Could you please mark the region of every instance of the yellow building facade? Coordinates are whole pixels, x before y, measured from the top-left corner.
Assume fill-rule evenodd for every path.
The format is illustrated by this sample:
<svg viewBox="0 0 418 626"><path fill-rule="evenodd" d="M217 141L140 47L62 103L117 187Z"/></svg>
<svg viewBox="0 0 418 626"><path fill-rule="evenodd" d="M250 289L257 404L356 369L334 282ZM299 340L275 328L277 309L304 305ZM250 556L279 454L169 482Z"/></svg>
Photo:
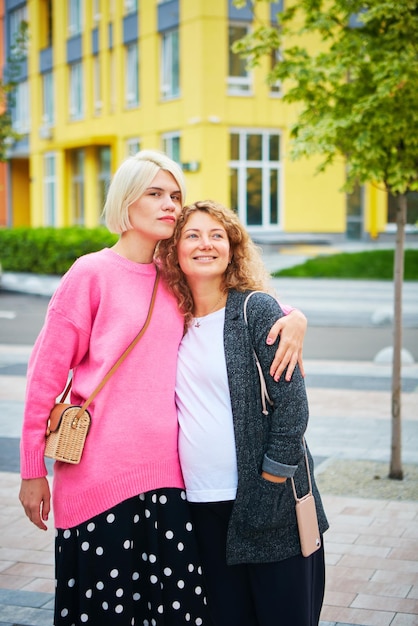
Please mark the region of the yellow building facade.
<svg viewBox="0 0 418 626"><path fill-rule="evenodd" d="M228 0L5 0L6 22L6 45L10 46L20 18L29 22L30 41L27 52L27 66L23 68L15 115L15 126L23 138L10 148L9 175L9 225L56 226L83 224L89 227L99 225L108 181L122 160L139 149L162 149L184 166L187 185L187 202L210 197L235 208L255 239L270 241L313 236L374 237L385 230L387 218L387 194L370 187L349 198L341 190L346 175L343 162L315 176L316 160L293 161L287 157L289 142L288 128L297 111L281 101L280 85L269 86L265 80L271 65L267 59L257 68L248 72L244 62L230 52L230 43L250 30L254 20L249 6L239 10ZM274 24L281 2L258 4L258 18Z"/></svg>

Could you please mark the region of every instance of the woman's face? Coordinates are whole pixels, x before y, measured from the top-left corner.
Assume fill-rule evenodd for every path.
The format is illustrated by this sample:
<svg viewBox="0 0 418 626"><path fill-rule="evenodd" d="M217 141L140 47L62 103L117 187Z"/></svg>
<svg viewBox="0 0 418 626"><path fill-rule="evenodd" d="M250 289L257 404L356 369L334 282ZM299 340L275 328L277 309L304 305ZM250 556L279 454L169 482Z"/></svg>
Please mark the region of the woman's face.
<svg viewBox="0 0 418 626"><path fill-rule="evenodd" d="M182 230L177 246L178 261L181 269L187 278L210 278L223 276L230 260L230 245L227 233L223 225L206 212L198 210L191 214Z"/></svg>
<svg viewBox="0 0 418 626"><path fill-rule="evenodd" d="M146 239L157 241L171 237L174 231L175 225L181 210L181 191L177 183L172 174L164 170L160 170L142 196L129 206L129 216L130 222L134 230L140 234Z"/></svg>

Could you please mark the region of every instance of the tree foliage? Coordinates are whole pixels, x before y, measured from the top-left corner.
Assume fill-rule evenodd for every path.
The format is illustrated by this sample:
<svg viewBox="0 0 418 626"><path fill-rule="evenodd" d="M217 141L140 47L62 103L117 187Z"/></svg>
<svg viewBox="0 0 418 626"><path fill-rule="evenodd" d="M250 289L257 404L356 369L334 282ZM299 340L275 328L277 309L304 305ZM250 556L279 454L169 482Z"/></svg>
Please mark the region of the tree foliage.
<svg viewBox="0 0 418 626"><path fill-rule="evenodd" d="M284 90L284 101L300 105L297 119L290 129L292 140L292 157L321 155L320 172L342 155L348 161L347 189L355 182L378 182L395 195L418 189L418 2L413 0L299 0L278 14L278 28L260 22L252 33L235 44L234 50L245 57L251 67L259 64L261 58L280 48L281 58L269 75L269 82L282 81ZM305 42L312 41L313 35L319 43L312 53ZM255 6L260 0L252 0Z"/></svg>
<svg viewBox="0 0 418 626"><path fill-rule="evenodd" d="M347 190L355 183L378 183L397 197L396 223L397 227L394 266L394 314L392 392L392 434L390 478L402 479L401 450L401 357L402 335L402 285L404 273L404 238L407 204L406 192L418 190L418 38L418 0L289 0L289 6L278 14L278 28L260 22L255 31L235 44L234 51L244 56L252 67L265 55L271 56L272 50L280 50L280 59L269 75L270 82L283 81L284 101L298 105L296 120L290 128L293 157L321 155L319 172L339 158L343 157L347 165ZM267 0L250 0L256 5ZM244 0L236 0L238 7ZM316 46L311 45L316 38Z"/></svg>
<svg viewBox="0 0 418 626"><path fill-rule="evenodd" d="M11 48L11 53L8 59L6 77L0 77L0 162L7 160L7 156L10 140L18 140L22 137L13 129L13 125L11 111L14 105L14 95L20 72L20 68L22 63L26 57L26 49L28 37L28 24L25 22L21 22L19 31Z"/></svg>

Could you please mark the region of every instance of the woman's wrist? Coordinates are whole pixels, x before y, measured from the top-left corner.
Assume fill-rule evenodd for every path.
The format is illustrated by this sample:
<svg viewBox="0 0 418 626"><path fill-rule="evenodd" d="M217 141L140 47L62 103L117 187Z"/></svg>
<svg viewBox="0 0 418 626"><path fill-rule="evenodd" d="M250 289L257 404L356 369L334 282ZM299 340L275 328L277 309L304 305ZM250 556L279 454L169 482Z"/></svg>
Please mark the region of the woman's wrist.
<svg viewBox="0 0 418 626"><path fill-rule="evenodd" d="M279 483L283 483L286 481L286 477L283 477L268 473L269 472L262 471L262 472L261 476L265 479L271 482Z"/></svg>

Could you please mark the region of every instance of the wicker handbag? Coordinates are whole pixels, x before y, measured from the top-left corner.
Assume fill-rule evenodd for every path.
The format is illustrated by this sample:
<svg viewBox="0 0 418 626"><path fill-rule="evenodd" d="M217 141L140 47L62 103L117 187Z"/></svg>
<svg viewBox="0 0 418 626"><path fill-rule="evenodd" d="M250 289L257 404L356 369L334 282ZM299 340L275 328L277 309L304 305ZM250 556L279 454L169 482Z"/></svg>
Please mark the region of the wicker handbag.
<svg viewBox="0 0 418 626"><path fill-rule="evenodd" d="M91 416L87 409L90 404L109 379L128 355L138 342L145 332L150 322L156 296L159 279L158 267L156 270L156 277L146 321L139 333L82 406L69 404L64 402L70 390L72 381L69 382L59 402L55 404L51 412L47 423L46 436L45 456L65 463L76 464L80 462L85 442L91 423Z"/></svg>

